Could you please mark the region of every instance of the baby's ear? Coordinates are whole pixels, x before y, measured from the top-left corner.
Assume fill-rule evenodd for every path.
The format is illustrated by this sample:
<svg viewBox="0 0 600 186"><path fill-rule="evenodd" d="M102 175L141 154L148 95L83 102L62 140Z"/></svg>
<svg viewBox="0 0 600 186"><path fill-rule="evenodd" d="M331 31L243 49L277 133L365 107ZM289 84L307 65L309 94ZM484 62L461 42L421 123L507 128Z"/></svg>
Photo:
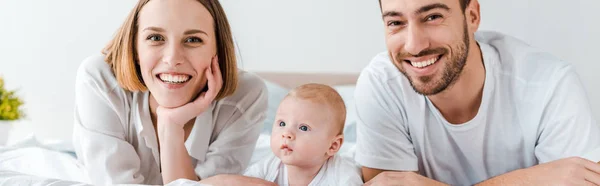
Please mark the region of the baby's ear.
<svg viewBox="0 0 600 186"><path fill-rule="evenodd" d="M333 142L331 143L330 147L327 152L328 155L331 156L335 155L340 149L342 145L344 138L343 134L340 134L335 137Z"/></svg>

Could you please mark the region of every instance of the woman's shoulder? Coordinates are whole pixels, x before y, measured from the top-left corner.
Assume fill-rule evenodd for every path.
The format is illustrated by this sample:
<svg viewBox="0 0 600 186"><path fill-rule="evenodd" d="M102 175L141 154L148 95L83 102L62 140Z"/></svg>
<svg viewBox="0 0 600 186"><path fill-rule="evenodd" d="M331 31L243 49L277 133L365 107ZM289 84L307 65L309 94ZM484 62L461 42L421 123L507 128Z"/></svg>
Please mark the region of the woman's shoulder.
<svg viewBox="0 0 600 186"><path fill-rule="evenodd" d="M227 97L223 98L222 102L226 104L233 104L237 106L235 107L247 108L256 103L262 104L266 109L267 93L267 89L265 84L263 80L259 77L253 73L247 72L239 69L238 74L238 80L237 87L234 93Z"/></svg>
<svg viewBox="0 0 600 186"><path fill-rule="evenodd" d="M86 104L94 101L90 99L97 99L107 104L117 106L123 109L119 112L126 112L132 101L133 94L120 86L109 64L105 62L104 55L93 55L83 60L78 69L75 86L77 101L81 101L81 104Z"/></svg>
<svg viewBox="0 0 600 186"><path fill-rule="evenodd" d="M87 84L91 83L98 88L106 90L112 90L120 86L119 85L113 72L110 65L104 60L105 56L101 54L93 55L83 60L78 69L77 74L76 80L77 84L76 86L82 83Z"/></svg>
<svg viewBox="0 0 600 186"><path fill-rule="evenodd" d="M122 137L125 133L127 125L129 121L129 117L131 98L131 93L120 87L113 73L109 64L104 61L104 55L94 55L83 60L78 69L77 73L75 89L76 129L76 133L80 133L85 130L91 130L116 137Z"/></svg>

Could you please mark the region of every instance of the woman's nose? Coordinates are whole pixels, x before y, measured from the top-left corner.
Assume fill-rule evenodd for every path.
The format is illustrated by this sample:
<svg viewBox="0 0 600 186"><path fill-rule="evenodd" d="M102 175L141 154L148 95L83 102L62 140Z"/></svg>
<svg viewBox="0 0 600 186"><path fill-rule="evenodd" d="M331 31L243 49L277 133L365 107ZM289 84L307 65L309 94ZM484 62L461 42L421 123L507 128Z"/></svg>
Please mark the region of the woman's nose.
<svg viewBox="0 0 600 186"><path fill-rule="evenodd" d="M164 49L163 62L169 65L170 66L176 66L182 64L184 59L183 54L181 47L176 44L169 44L165 50Z"/></svg>

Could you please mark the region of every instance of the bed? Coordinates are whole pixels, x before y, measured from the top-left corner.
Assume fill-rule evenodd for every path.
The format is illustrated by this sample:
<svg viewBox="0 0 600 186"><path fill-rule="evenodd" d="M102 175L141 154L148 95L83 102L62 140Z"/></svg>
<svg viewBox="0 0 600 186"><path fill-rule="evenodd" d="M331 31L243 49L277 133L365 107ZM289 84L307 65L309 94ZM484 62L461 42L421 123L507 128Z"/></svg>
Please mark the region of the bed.
<svg viewBox="0 0 600 186"><path fill-rule="evenodd" d="M49 141L42 142L31 136L25 140L7 147L0 147L0 185L46 185L61 186L88 185L81 168L78 164L71 144L65 142ZM270 152L269 140L271 129L279 102L283 99L289 90L302 84L311 83L319 83L329 85L338 91L344 100L347 108L347 116L345 130L345 141L339 153L344 157L352 158L356 139L356 120L353 95L355 84L358 74L336 74L314 73L281 73L259 72L255 73L264 80L267 88L269 101L266 119L263 123L263 127L250 163L255 163ZM179 180L169 184L174 186L193 185L199 185L185 180Z"/></svg>

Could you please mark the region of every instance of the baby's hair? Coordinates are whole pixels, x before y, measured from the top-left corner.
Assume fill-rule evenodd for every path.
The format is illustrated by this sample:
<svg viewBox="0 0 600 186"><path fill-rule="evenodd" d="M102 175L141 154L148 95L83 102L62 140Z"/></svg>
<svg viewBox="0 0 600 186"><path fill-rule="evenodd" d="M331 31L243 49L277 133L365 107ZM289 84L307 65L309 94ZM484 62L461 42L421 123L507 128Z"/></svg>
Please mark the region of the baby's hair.
<svg viewBox="0 0 600 186"><path fill-rule="evenodd" d="M332 116L336 125L340 126L338 134L343 134L346 116L346 108L342 98L336 90L329 86L321 84L312 83L299 86L291 90L286 97L292 97L313 102L327 105L334 115Z"/></svg>

